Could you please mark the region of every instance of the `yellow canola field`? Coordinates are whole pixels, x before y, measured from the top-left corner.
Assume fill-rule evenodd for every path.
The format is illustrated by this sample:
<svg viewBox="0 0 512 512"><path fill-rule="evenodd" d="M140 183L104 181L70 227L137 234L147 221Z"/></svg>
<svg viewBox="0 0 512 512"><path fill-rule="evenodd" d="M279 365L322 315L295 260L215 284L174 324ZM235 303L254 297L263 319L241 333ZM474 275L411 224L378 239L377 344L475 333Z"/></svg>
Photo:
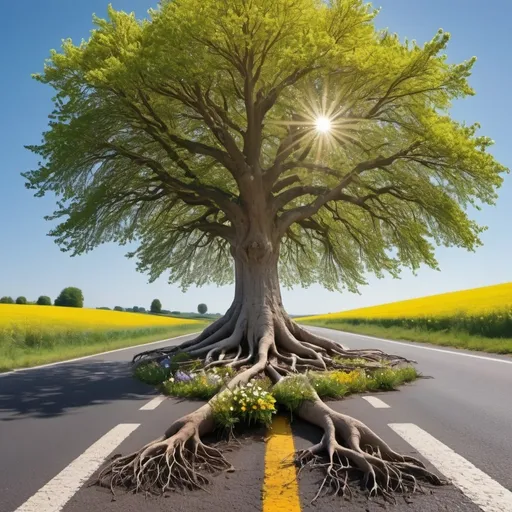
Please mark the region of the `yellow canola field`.
<svg viewBox="0 0 512 512"><path fill-rule="evenodd" d="M474 317L481 315L486 316L490 314L502 312L512 314L512 282L502 284L447 293L419 298L341 312L300 318L299 321L310 320L365 319L382 319L431 317L429 318L452 317L462 315Z"/></svg>
<svg viewBox="0 0 512 512"><path fill-rule="evenodd" d="M96 331L134 329L150 327L168 327L198 323L194 320L175 318L145 314L89 309L32 305L0 304L0 328L19 328L39 330L50 329L54 331Z"/></svg>

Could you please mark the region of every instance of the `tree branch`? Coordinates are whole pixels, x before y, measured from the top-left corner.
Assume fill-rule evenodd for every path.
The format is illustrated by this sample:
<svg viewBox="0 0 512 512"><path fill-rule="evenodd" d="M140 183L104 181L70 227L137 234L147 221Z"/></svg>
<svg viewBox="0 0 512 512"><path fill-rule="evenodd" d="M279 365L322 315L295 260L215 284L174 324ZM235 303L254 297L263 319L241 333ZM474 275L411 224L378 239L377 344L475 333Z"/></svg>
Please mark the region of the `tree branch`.
<svg viewBox="0 0 512 512"><path fill-rule="evenodd" d="M310 217L318 211L322 206L331 201L346 199L343 190L357 177L364 172L373 169L387 167L399 159L404 157L419 146L420 142L415 142L408 147L387 157L380 156L374 159L365 161L358 164L348 173L343 178L337 186L327 191L318 189L318 196L313 202L308 205L302 206L286 211L279 219L279 230L283 234L291 224L300 220ZM286 203L282 204L286 198L294 199L310 192L315 192L316 187L309 189L306 187L296 187L297 191L293 192L294 188L283 192L280 196L287 195L279 201L281 209Z"/></svg>

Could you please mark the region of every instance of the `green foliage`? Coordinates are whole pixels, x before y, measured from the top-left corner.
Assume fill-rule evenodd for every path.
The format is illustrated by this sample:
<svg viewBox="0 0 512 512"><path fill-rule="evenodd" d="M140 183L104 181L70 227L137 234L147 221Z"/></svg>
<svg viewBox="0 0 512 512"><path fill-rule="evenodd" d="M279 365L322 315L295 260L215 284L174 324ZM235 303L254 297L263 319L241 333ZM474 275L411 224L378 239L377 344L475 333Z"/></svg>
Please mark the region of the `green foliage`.
<svg viewBox="0 0 512 512"><path fill-rule="evenodd" d="M361 393L367 391L388 391L396 389L400 385L414 380L420 376L414 367L410 366L406 366L398 368L392 368L374 369L370 368L353 370L349 372L343 371L313 372L307 373L312 386L319 396L321 398L339 399L346 395L350 394Z"/></svg>
<svg viewBox="0 0 512 512"><path fill-rule="evenodd" d="M159 299L154 299L151 304L150 308L150 312L156 314L160 314L162 311L162 305Z"/></svg>
<svg viewBox="0 0 512 512"><path fill-rule="evenodd" d="M396 371L389 369L384 370L379 370L372 372L371 377L366 379L366 388L369 390L380 390L387 391L394 390L401 383L398 375Z"/></svg>
<svg viewBox="0 0 512 512"><path fill-rule="evenodd" d="M16 304L27 304L27 300L26 297L22 296L18 296L16 300Z"/></svg>
<svg viewBox="0 0 512 512"><path fill-rule="evenodd" d="M82 291L78 288L74 287L68 287L63 289L57 298L54 303L56 307L57 306L72 307L82 308L84 299Z"/></svg>
<svg viewBox="0 0 512 512"><path fill-rule="evenodd" d="M349 386L332 377L332 375L328 373L310 373L310 381L320 398L340 399L349 393Z"/></svg>
<svg viewBox="0 0 512 512"><path fill-rule="evenodd" d="M123 312L124 310L125 309L119 306L115 306L114 308L114 312L115 311Z"/></svg>
<svg viewBox="0 0 512 512"><path fill-rule="evenodd" d="M51 298L47 296L40 296L37 301L37 305L51 306L52 305Z"/></svg>
<svg viewBox="0 0 512 512"><path fill-rule="evenodd" d="M138 313L139 312L139 308L138 306L133 306L135 307L131 308L131 311L135 313Z"/></svg>
<svg viewBox="0 0 512 512"><path fill-rule="evenodd" d="M482 228L468 218L466 207L494 203L505 169L488 150L494 141L478 133L479 126L454 121L449 114L452 101L475 94L468 81L475 58L455 65L445 55L450 35L440 30L423 46L375 28L373 20L377 13L366 1L268 0L182 0L162 2L146 22L109 7L107 20L95 18L96 27L88 41L76 45L65 39L59 52L54 51L36 80L55 88L55 106L41 144L29 146L41 162L36 170L24 174L28 187L41 196L48 192L58 195L57 211L48 219L59 223L51 232L62 249L78 255L106 242L139 243L130 256L138 258L138 269L149 274L151 281L169 270L171 281L183 284L229 283L233 278L230 248L238 233L234 226L250 212L245 205L261 190L262 206L282 236L280 275L286 285L320 283L332 290L344 284L354 290L369 274L398 276L403 266L416 270L422 265L438 268L433 249L437 244L473 249L479 246ZM318 115L332 117L333 132L321 135L314 127Z"/></svg>
<svg viewBox="0 0 512 512"><path fill-rule="evenodd" d="M209 374L199 374L194 376L190 381L179 381L172 377L163 383L163 392L171 396L182 397L192 399L208 400L217 394L221 388L223 383L221 379L214 379Z"/></svg>
<svg viewBox="0 0 512 512"><path fill-rule="evenodd" d="M14 304L14 299L13 301L12 297L6 296L4 296L0 298L0 304Z"/></svg>
<svg viewBox="0 0 512 512"><path fill-rule="evenodd" d="M112 309L108 307L98 307L95 309L101 310L105 310L109 311Z"/></svg>
<svg viewBox="0 0 512 512"><path fill-rule="evenodd" d="M168 379L170 374L169 369L163 367L156 362L150 362L145 364L141 364L136 367L133 373L134 377L144 383L151 385L157 385L161 384Z"/></svg>
<svg viewBox="0 0 512 512"><path fill-rule="evenodd" d="M203 315L207 313L208 309L206 304L202 303L200 303L197 308L199 314Z"/></svg>
<svg viewBox="0 0 512 512"><path fill-rule="evenodd" d="M294 376L285 378L280 381L273 387L272 392L277 402L287 408L291 412L295 411L305 400L312 400L314 396L313 390L307 378L303 376Z"/></svg>

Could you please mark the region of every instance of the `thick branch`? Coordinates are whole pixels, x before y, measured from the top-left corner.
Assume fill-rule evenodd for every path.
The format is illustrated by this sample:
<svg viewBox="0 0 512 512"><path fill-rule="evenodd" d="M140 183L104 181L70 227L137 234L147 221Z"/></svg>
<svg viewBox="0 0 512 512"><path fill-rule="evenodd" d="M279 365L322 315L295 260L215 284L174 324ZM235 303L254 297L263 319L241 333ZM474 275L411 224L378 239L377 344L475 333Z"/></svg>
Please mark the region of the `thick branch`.
<svg viewBox="0 0 512 512"><path fill-rule="evenodd" d="M357 177L364 172L374 169L381 168L391 165L397 160L406 156L420 145L420 142L415 142L405 149L387 157L379 157L359 163L347 174L343 178L337 186L327 191L318 190L319 194L317 198L311 203L307 205L294 208L284 213L279 220L279 229L281 233L285 233L289 226L295 222L309 217L315 214L322 206L331 201L346 199L346 195L342 191ZM306 193L311 193L307 190L302 190L302 187L298 187L299 196L295 196L290 192L289 196L292 200ZM285 194L290 191L286 191L282 194Z"/></svg>

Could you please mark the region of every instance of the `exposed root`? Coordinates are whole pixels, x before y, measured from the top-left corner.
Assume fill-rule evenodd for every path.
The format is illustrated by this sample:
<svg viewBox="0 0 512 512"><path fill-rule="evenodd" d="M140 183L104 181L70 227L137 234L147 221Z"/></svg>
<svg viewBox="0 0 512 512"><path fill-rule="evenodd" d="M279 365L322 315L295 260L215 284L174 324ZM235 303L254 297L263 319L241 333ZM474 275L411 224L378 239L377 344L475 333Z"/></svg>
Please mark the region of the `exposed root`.
<svg viewBox="0 0 512 512"><path fill-rule="evenodd" d="M409 360L374 349L350 350L337 343L312 333L295 323L285 314L280 305L236 301L224 317L210 326L199 336L178 346L144 352L134 358L135 365L168 357L185 351L206 370L216 366L226 366L241 369L225 387L230 389L249 380L265 370L275 383L284 377L307 370L352 369L361 366L361 359L365 367L377 368L398 365ZM299 473L306 468L322 470L323 480L313 502L327 489L338 495L350 496L356 479L371 497L379 496L392 501L397 494L408 494L421 490L420 482L428 482L439 486L441 480L426 469L419 460L401 455L393 450L380 438L360 421L328 408L313 390L315 398L302 404L296 412L298 416L320 427L324 433L319 443L296 454L295 461L300 468ZM218 450L203 443L199 436L214 430L213 410L210 401L195 412L174 423L163 436L133 454L112 460L99 476L99 484L132 491L159 494L175 489L203 489L209 482L208 474L231 469L230 464Z"/></svg>
<svg viewBox="0 0 512 512"><path fill-rule="evenodd" d="M187 423L177 433L166 439L159 439L147 445L140 451L127 456L114 459L109 464L100 474L98 478L98 483L103 486L109 486L114 493L115 488L121 488L135 492L141 492L153 494L162 494L169 490L202 489L210 482L207 474L231 469L231 465L217 449L206 445L201 442L196 426L192 423Z"/></svg>
<svg viewBox="0 0 512 512"><path fill-rule="evenodd" d="M439 477L426 469L421 461L412 457L402 455L394 451L385 442L363 423L349 416L336 412L323 403L315 392L315 400L303 402L297 411L298 416L322 428L324 432L321 442L308 449L297 452L294 460L299 467L299 473L305 468L321 470L324 476L318 492L313 499L314 502L323 492L349 497L352 493L351 486L357 481L367 493L369 497L381 496L386 500L394 502L396 495L408 495L422 490L421 483L439 485L443 483Z"/></svg>

